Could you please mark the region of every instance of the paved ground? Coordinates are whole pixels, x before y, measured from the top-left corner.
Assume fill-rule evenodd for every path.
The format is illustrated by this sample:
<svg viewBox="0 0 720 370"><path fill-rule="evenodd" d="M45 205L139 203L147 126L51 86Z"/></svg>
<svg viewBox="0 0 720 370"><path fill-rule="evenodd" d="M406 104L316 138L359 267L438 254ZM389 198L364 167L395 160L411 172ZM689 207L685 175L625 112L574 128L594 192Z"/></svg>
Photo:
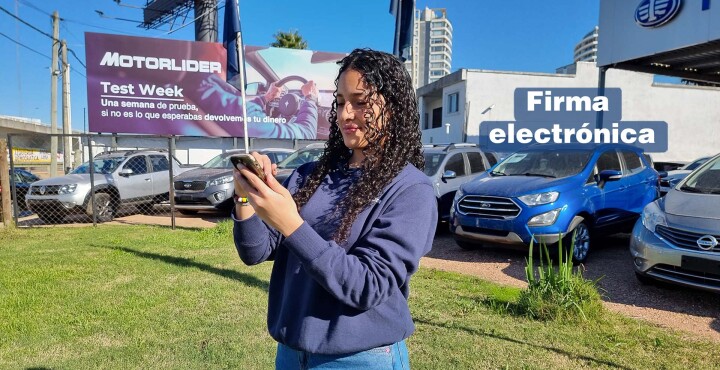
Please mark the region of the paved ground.
<svg viewBox="0 0 720 370"><path fill-rule="evenodd" d="M629 235L618 234L595 242L590 256L585 266L585 276L591 279L599 279L599 285L604 294L607 308L625 315L646 320L659 325L684 331L689 336L699 336L720 342L720 295L687 289L664 286L644 286L635 279L628 247ZM520 287L525 286L524 271L526 253L522 251L495 249L484 249L473 251L465 251L458 247L446 229L441 227L438 231L432 250L421 262L421 266L474 275L490 281ZM228 218L224 214L202 213L194 216L176 215L176 226L184 228L211 227L221 220ZM156 216L138 215L121 215L111 224L153 224L171 226L171 218L166 214ZM63 226L75 226L92 225L88 217L77 216L77 218L67 218ZM44 225L33 214L22 218L19 222L21 226Z"/></svg>

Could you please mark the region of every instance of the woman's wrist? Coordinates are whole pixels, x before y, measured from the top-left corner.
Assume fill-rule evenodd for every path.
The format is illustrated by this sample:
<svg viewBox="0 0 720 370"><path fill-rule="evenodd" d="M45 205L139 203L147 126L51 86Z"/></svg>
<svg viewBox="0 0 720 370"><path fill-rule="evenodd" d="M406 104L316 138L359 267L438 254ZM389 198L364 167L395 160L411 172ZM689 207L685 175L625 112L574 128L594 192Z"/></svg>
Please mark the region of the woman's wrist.
<svg viewBox="0 0 720 370"><path fill-rule="evenodd" d="M287 218L282 224L278 225L277 230L286 237L288 237L301 227L304 222L305 222L299 214L295 214Z"/></svg>

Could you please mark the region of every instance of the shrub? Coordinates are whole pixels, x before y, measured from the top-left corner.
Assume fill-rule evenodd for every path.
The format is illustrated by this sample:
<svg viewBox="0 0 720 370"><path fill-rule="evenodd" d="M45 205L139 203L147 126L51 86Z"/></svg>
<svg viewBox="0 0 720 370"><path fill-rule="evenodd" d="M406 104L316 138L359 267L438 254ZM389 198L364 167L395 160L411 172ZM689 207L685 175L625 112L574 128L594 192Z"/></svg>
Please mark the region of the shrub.
<svg viewBox="0 0 720 370"><path fill-rule="evenodd" d="M562 238L558 244L558 265L556 269L553 265L546 243L540 243L540 264L537 268L537 277L533 263L533 253L534 241L530 245L529 255L525 270L528 283L528 288L522 291L515 307L518 314L540 320L564 320L573 321L579 319L586 320L596 317L602 310L601 297L596 286L596 281L591 281L584 278L579 267L574 268L572 261L573 243L567 253L563 253Z"/></svg>

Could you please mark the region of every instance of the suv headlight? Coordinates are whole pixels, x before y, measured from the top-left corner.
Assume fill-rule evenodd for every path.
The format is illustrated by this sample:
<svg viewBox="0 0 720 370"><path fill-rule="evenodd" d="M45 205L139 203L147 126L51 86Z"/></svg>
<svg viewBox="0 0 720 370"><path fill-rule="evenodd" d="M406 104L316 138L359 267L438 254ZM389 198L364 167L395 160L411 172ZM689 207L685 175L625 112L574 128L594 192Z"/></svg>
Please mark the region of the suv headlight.
<svg viewBox="0 0 720 370"><path fill-rule="evenodd" d="M527 225L530 226L549 226L555 223L559 214L562 209L555 209L550 211L537 215L531 218Z"/></svg>
<svg viewBox="0 0 720 370"><path fill-rule="evenodd" d="M457 203L465 194L465 193L462 188L459 188L456 192L453 201L453 205L457 204Z"/></svg>
<svg viewBox="0 0 720 370"><path fill-rule="evenodd" d="M216 186L228 183L233 182L233 176L229 175L231 176L226 176L218 178L213 180L208 183L208 186Z"/></svg>
<svg viewBox="0 0 720 370"><path fill-rule="evenodd" d="M663 226L667 226L666 215L660 208L656 202L652 202L647 205L644 209L641 216L642 224L650 231L654 233L657 225Z"/></svg>
<svg viewBox="0 0 720 370"><path fill-rule="evenodd" d="M553 191L541 193L522 196L518 197L518 199L528 206L536 206L551 203L556 201L559 196L559 192Z"/></svg>
<svg viewBox="0 0 720 370"><path fill-rule="evenodd" d="M72 193L76 190L77 186L77 184L68 184L70 185L65 185L61 186L58 190L58 194L60 195L64 194L68 194Z"/></svg>

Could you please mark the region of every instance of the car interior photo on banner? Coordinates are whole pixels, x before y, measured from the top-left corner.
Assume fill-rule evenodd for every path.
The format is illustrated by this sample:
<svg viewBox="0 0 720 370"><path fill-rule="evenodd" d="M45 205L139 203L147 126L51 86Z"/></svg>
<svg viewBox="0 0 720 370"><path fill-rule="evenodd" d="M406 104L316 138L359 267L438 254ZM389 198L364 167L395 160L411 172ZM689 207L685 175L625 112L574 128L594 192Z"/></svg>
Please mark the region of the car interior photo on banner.
<svg viewBox="0 0 720 370"><path fill-rule="evenodd" d="M245 51L247 116L249 117L248 136L264 138L328 139L330 125L328 117L335 87L334 80L338 67L337 63L345 54L268 47L246 46ZM197 102L202 109L210 111L221 111L236 115L242 115L240 100L239 78L226 82L216 75L210 75L201 85L201 100Z"/></svg>

